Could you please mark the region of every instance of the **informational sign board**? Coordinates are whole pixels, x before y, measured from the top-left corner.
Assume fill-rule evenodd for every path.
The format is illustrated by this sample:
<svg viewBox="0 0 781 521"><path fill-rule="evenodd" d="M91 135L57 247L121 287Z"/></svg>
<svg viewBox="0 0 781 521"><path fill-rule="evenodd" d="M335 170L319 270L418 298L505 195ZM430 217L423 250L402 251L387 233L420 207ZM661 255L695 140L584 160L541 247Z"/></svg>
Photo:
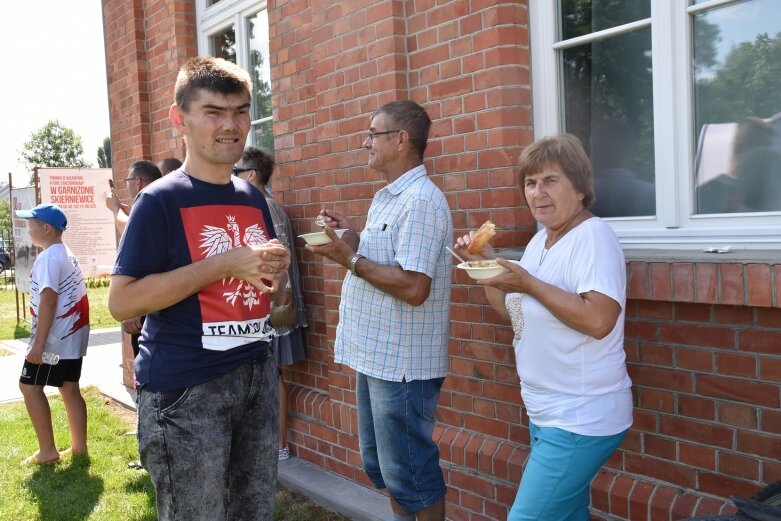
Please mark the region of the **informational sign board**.
<svg viewBox="0 0 781 521"><path fill-rule="evenodd" d="M68 219L67 229L63 235L63 241L74 253L78 259L85 277L94 277L110 275L116 256L116 234L113 213L106 207L105 199L110 190L109 181L112 177L112 169L107 169L38 168L41 202L55 204L63 209Z"/></svg>
<svg viewBox="0 0 781 521"><path fill-rule="evenodd" d="M37 253L37 249L32 243L28 234L27 219L17 218L14 211L30 209L36 205L35 188L30 187L11 189L12 221L15 252L15 283L18 291L29 294L30 290L29 286L31 269Z"/></svg>

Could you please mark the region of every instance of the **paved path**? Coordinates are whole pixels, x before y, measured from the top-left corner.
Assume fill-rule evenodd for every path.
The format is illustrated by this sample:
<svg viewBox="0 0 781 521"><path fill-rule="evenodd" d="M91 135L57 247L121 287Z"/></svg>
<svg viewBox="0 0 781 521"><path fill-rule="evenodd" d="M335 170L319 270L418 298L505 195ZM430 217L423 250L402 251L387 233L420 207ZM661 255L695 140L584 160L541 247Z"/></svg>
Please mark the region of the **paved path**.
<svg viewBox="0 0 781 521"><path fill-rule="evenodd" d="M91 333L87 355L84 359L80 383L82 387L96 386L105 394L128 406L133 406L133 393L122 384L121 350L121 335L120 328L113 328L96 330ZM24 357L27 347L28 339L0 341L0 347L13 354L0 357L0 403L22 400L18 384ZM57 389L53 387L46 387L44 391L48 394L57 394Z"/></svg>

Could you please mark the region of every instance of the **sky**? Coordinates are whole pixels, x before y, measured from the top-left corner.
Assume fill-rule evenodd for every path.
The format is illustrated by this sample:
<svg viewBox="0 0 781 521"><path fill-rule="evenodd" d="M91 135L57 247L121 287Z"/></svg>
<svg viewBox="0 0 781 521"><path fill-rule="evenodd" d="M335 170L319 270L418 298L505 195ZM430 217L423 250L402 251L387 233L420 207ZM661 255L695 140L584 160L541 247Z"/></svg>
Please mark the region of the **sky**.
<svg viewBox="0 0 781 521"><path fill-rule="evenodd" d="M97 168L97 149L110 133L101 0L81 0L70 2L59 0L23 0L3 3L3 13L0 19L0 63L3 73L0 82L0 98L4 107L0 111L0 184L8 183L8 172L13 172L13 186L27 186L30 175L18 161L24 143L30 139L30 134L40 129L51 119L57 119L81 136L85 159Z"/></svg>

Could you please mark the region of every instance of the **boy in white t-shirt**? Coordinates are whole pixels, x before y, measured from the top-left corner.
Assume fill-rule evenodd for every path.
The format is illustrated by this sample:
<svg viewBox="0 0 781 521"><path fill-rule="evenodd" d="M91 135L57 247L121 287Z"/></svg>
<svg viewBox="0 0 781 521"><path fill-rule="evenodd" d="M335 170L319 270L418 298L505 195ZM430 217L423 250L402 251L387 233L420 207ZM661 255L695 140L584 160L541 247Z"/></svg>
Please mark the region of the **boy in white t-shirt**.
<svg viewBox="0 0 781 521"><path fill-rule="evenodd" d="M28 211L16 211L17 216L28 220L28 230L32 243L44 250L35 258L30 277L30 309L32 324L30 343L20 379L20 389L39 444L39 450L24 460L23 464L49 465L59 461L61 454L55 445L49 404L43 387L47 385L58 387L64 402L71 432L71 452L75 455L87 455L87 409L79 387L83 356L86 352L89 335L89 308L86 287L77 259L62 241L62 234L67 224L67 218L61 208L51 204L41 204Z"/></svg>

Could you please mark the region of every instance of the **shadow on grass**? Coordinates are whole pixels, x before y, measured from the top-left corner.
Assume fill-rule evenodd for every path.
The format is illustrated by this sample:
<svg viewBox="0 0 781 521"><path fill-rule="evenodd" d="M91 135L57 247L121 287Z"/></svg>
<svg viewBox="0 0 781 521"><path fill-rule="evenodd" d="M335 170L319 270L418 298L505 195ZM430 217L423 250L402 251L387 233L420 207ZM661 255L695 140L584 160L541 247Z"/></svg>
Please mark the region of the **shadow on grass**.
<svg viewBox="0 0 781 521"><path fill-rule="evenodd" d="M136 478L126 484L125 489L126 492L135 494L141 492L145 493L147 500L152 512L139 518L135 518L134 521L157 521L156 510L156 497L154 489L149 476L144 470L139 470Z"/></svg>
<svg viewBox="0 0 781 521"><path fill-rule="evenodd" d="M99 500L104 488L103 479L89 474L90 460L89 456L73 456L68 465L62 463L46 466L41 466L28 478L24 481L24 485L36 499L41 519L49 521L71 521L87 519L93 511Z"/></svg>

